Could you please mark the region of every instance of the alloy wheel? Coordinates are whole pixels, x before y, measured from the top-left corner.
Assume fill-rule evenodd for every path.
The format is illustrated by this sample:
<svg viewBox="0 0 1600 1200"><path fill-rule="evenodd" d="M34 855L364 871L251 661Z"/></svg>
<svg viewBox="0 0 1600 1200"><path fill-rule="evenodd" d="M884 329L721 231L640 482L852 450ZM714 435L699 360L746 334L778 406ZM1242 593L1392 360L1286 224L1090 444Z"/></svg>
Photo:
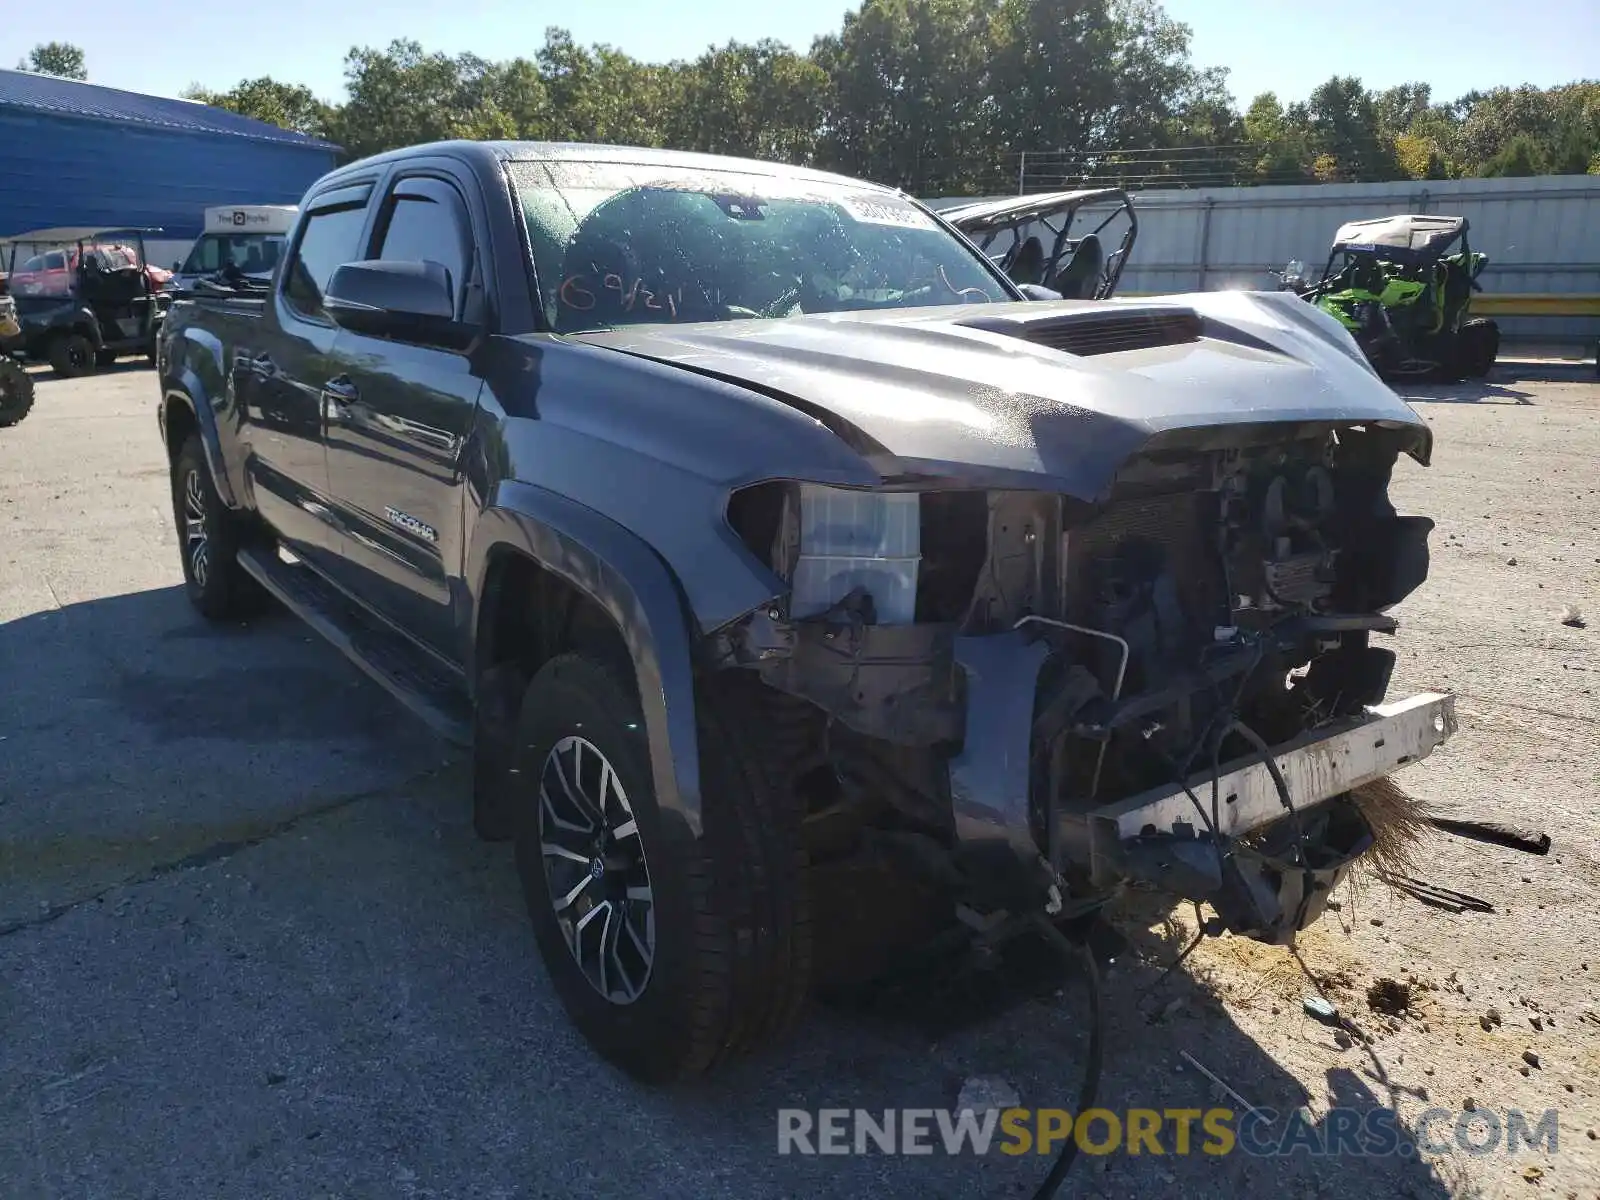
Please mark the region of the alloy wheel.
<svg viewBox="0 0 1600 1200"><path fill-rule="evenodd" d="M185 475L183 491L183 522L186 557L194 583L203 590L207 585L209 574L209 548L205 520L206 515L203 485L197 469L190 469Z"/></svg>
<svg viewBox="0 0 1600 1200"><path fill-rule="evenodd" d="M629 799L612 764L596 746L581 736L568 736L557 742L544 759L538 783L538 832L545 877L557 923L571 953L589 984L612 1004L631 1004L643 994L652 969L656 943L654 904L644 847Z"/></svg>

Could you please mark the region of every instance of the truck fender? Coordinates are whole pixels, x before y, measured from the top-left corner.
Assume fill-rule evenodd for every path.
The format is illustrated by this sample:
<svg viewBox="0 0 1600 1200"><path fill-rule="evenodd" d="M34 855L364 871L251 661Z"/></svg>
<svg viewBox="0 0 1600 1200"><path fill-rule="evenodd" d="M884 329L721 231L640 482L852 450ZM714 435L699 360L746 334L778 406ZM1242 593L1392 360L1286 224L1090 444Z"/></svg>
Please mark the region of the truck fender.
<svg viewBox="0 0 1600 1200"><path fill-rule="evenodd" d="M477 518L465 568L480 604L494 554L509 549L521 553L596 602L614 621L633 661L649 747L653 780L658 804L664 812L677 814L697 838L702 829L691 629L678 581L663 560L642 540L608 518L558 494L527 483L503 481ZM476 657L476 637L470 657Z"/></svg>
<svg viewBox="0 0 1600 1200"><path fill-rule="evenodd" d="M189 327L170 346L160 412L160 425L165 442L170 406L179 403L190 410L200 431L203 449L218 495L230 509L239 507L221 444L214 404L217 397L227 399L227 377L223 362L224 349L220 340L210 333Z"/></svg>

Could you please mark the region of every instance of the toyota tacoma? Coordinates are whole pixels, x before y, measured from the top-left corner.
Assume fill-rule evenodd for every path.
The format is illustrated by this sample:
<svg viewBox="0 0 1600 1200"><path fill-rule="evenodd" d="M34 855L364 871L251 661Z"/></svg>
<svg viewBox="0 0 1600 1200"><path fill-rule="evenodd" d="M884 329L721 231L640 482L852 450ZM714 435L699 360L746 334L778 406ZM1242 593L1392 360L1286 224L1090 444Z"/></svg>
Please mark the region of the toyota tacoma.
<svg viewBox="0 0 1600 1200"><path fill-rule="evenodd" d="M1213 928L1280 943L1318 917L1330 891L1373 842L1354 791L1426 756L1455 729L1451 696L1387 697L1395 605L1426 578L1430 519L1396 513L1387 492L1398 458L1429 461L1430 430L1374 373L1338 322L1288 294L1229 292L1101 302L1030 299L955 228L902 192L811 170L657 150L523 143L446 143L405 149L342 167L310 187L270 289L216 290L176 304L159 340L160 415L187 594L206 618L232 618L273 595L439 731L471 747L475 825L486 838L510 839L546 969L571 1018L598 1051L645 1080L689 1076L772 1039L793 1024L811 985L816 872L856 854L887 855L938 892L978 939L1020 917L1067 923L1131 886L1210 906Z"/></svg>

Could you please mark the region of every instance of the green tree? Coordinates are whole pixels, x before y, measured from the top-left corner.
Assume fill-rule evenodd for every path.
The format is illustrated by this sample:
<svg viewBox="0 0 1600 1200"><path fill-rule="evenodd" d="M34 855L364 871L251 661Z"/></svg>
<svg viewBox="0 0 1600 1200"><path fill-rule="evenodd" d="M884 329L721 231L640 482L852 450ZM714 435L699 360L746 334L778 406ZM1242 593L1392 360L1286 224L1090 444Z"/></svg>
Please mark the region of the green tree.
<svg viewBox="0 0 1600 1200"><path fill-rule="evenodd" d="M82 81L86 81L88 77L84 50L70 43L53 41L36 45L23 60L18 63L17 70Z"/></svg>
<svg viewBox="0 0 1600 1200"><path fill-rule="evenodd" d="M826 165L844 172L931 193L959 193L985 184L985 162L998 160L986 115L990 63L984 62L989 29L984 0L866 0L858 11L846 14L840 33L818 38L810 58L826 74L831 101L818 154Z"/></svg>
<svg viewBox="0 0 1600 1200"><path fill-rule="evenodd" d="M1542 174L1541 151L1535 139L1526 134L1518 134L1484 165L1481 174L1491 177L1526 177Z"/></svg>
<svg viewBox="0 0 1600 1200"><path fill-rule="evenodd" d="M1246 165L1255 181L1261 183L1299 183L1308 180L1310 158L1302 123L1291 124L1289 115L1275 93L1268 91L1255 97L1242 119L1247 154Z"/></svg>
<svg viewBox="0 0 1600 1200"><path fill-rule="evenodd" d="M1378 133L1391 139L1409 132L1431 112L1431 86L1424 82L1414 82L1393 87L1372 95L1373 110Z"/></svg>
<svg viewBox="0 0 1600 1200"><path fill-rule="evenodd" d="M552 137L562 140L653 146L666 145L666 132L682 96L683 70L681 64L653 65L641 63L613 47L602 45L587 48L577 45L566 31L553 27L546 30L546 41L535 57L550 101Z"/></svg>
<svg viewBox="0 0 1600 1200"><path fill-rule="evenodd" d="M334 109L318 99L305 85L286 84L268 77L242 81L228 92L212 92L195 83L181 93L185 98L233 112L314 137L326 137Z"/></svg>
<svg viewBox="0 0 1600 1200"><path fill-rule="evenodd" d="M1600 161L1600 81L1586 80L1554 88L1501 88L1438 104L1424 82L1371 91L1356 77L1333 77L1295 104L1265 92L1240 113L1221 69L1195 66L1189 27L1170 18L1157 0L861 0L835 33L818 38L806 54L770 40L712 46L692 61L645 63L607 45L579 45L566 30L550 26L534 55L503 60L429 52L414 40L352 49L346 59L347 102L327 105L302 86L261 77L220 93L193 86L192 98L340 143L356 156L446 138L524 138L667 146L819 165L935 195L989 192L1014 188L1024 153L1029 187L1070 186L1080 180L1114 180L1146 186L1445 178L1474 174L1587 171ZM32 69L81 74L82 51L55 43L34 49Z"/></svg>
<svg viewBox="0 0 1600 1200"><path fill-rule="evenodd" d="M1501 158L1520 136L1528 140L1521 150L1537 159L1540 147L1549 143L1556 132L1556 113L1549 94L1536 87L1525 86L1514 89L1498 88L1486 93L1470 93L1457 102L1462 114L1457 140L1459 156L1470 173L1483 174L1492 161Z"/></svg>
<svg viewBox="0 0 1600 1200"><path fill-rule="evenodd" d="M1197 132L1183 125L1185 115L1227 104L1225 78L1218 72L1197 71L1189 58L1190 29L1170 19L1154 0L999 0L991 44L986 54L992 66L987 92L995 112L990 139L993 144L1057 152L1056 183L1070 183L1074 177L1166 174L1187 169L1183 155L1151 154ZM1214 126L1213 118L1201 118L1202 129Z"/></svg>
<svg viewBox="0 0 1600 1200"><path fill-rule="evenodd" d="M1394 150L1397 162L1405 176L1412 179L1439 179L1448 177L1448 168L1436 144L1424 135L1412 133L1401 133L1394 138Z"/></svg>
<svg viewBox="0 0 1600 1200"><path fill-rule="evenodd" d="M815 155L828 108L829 78L819 65L774 41L764 40L753 45L733 43L709 50L693 63L681 68L681 90L664 131L670 145L716 153L732 154L800 164L809 163Z"/></svg>
<svg viewBox="0 0 1600 1200"><path fill-rule="evenodd" d="M1331 159L1335 165L1331 173L1336 180L1358 182L1393 180L1402 176L1391 141L1380 127L1378 103L1373 93L1365 89L1358 78L1336 76L1314 88L1305 106L1305 129L1310 150L1317 160ZM1318 178L1329 173L1324 165Z"/></svg>
<svg viewBox="0 0 1600 1200"><path fill-rule="evenodd" d="M384 51L365 47L353 48L344 60L348 101L330 122L334 139L356 158L401 146L460 138L477 139L517 137L516 121L495 93L495 84L503 78L499 68L475 55L448 56L442 53L426 53L415 40L393 40Z"/></svg>

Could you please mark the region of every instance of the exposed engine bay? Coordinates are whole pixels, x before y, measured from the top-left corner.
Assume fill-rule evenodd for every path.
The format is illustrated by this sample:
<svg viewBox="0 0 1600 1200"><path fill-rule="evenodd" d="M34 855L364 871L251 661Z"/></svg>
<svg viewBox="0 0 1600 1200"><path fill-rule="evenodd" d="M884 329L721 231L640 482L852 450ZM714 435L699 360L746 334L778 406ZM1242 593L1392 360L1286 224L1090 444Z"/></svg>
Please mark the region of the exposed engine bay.
<svg viewBox="0 0 1600 1200"><path fill-rule="evenodd" d="M777 481L737 492L728 512L734 531L792 587L786 602L751 616L718 636L719 665L754 668L787 703L779 716L813 819L813 859L849 852L863 838L892 841L910 862L976 912L1069 911L1129 882L1212 905L1225 928L1269 941L1285 941L1319 915L1330 891L1372 840L1348 789L1423 756L1454 729L1449 697L1424 697L1382 709L1395 654L1372 641L1397 629L1387 611L1427 577L1429 518L1398 516L1386 494L1406 434L1394 429L1325 423L1210 429L1152 445L1123 466L1099 503L1037 492L944 490L856 491Z"/></svg>

